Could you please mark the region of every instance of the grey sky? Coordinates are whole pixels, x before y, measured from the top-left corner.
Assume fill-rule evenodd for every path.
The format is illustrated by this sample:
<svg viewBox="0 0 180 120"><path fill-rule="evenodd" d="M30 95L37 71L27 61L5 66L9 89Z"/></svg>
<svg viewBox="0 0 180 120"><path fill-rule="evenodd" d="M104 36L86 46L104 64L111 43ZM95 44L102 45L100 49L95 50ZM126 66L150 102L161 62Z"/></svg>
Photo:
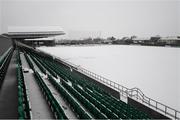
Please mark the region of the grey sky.
<svg viewBox="0 0 180 120"><path fill-rule="evenodd" d="M70 37L78 37L82 36L87 37L89 32L93 36L99 36L106 37L112 35L118 37L134 35L141 36L150 36L158 34L162 36L171 36L178 35L178 31L180 24L178 21L178 18L180 21L180 8L178 7L180 4L178 1L174 0L126 0L85 0L83 1L77 0L18 0L2 0L3 2L1 4L2 14L0 17L2 21L2 32L7 32L8 27L17 26L61 26Z"/></svg>

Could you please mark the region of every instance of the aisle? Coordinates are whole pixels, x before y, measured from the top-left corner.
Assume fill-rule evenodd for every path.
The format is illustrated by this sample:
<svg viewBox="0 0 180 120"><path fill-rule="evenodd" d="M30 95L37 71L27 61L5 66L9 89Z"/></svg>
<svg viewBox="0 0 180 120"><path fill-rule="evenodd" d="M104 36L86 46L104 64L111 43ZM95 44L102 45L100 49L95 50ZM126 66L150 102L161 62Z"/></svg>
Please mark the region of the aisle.
<svg viewBox="0 0 180 120"><path fill-rule="evenodd" d="M45 98L42 93L36 81L35 80L34 76L32 72L27 72L29 73L24 73L24 78L26 86L28 92L27 93L29 97L30 102L32 111L32 115L33 119L54 119L54 118L49 106L48 105ZM20 55L22 63L23 68L26 68L30 69L30 68L25 58L24 54L21 53Z"/></svg>

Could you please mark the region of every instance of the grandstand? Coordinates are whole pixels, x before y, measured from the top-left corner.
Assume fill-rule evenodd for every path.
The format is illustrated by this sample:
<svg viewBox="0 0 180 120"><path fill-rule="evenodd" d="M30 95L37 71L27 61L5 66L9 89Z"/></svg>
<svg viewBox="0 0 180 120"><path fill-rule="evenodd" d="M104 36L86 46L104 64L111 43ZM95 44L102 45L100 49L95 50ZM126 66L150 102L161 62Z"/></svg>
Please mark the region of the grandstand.
<svg viewBox="0 0 180 120"><path fill-rule="evenodd" d="M67 62L43 52L35 49L30 46L24 44L16 38L15 38L13 34L12 39L15 47L11 47L1 56L0 63L1 66L0 71L0 114L0 118L31 119L180 119L180 112L163 104L145 96L137 87L132 90L99 76L84 69L80 69L70 63ZM127 102L119 98L126 97ZM152 102L155 102L154 108ZM10 33L7 37L11 37ZM134 94L135 91L138 94ZM144 102L142 104L140 100ZM29 35L26 37L29 38Z"/></svg>
<svg viewBox="0 0 180 120"><path fill-rule="evenodd" d="M28 39L27 38L31 39L36 38L41 38L55 36L59 35L63 35L66 34L62 31L54 31L48 32L50 31L45 32L47 31L41 31L43 32L39 31L37 32L10 32L6 34L3 35L5 35L12 38L13 39L26 39L24 38Z"/></svg>

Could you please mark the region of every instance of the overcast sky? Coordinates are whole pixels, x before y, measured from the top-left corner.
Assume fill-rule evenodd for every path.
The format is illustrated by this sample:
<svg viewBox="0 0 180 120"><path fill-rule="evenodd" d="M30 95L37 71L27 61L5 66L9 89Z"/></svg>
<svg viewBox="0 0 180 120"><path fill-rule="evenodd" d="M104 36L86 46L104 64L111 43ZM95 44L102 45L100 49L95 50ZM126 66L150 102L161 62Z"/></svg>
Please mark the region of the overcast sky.
<svg viewBox="0 0 180 120"><path fill-rule="evenodd" d="M180 3L176 0L80 0L18 0L1 0L1 7L2 11L0 17L0 21L2 24L0 25L2 32L8 32L8 27L21 26L60 26L67 34L70 38L86 37L89 35L94 37L98 36L105 37L112 36L119 37L135 35L139 36L146 37L154 35L169 36L173 36L178 35L178 30L180 23L178 20L180 17L180 9L179 7Z"/></svg>

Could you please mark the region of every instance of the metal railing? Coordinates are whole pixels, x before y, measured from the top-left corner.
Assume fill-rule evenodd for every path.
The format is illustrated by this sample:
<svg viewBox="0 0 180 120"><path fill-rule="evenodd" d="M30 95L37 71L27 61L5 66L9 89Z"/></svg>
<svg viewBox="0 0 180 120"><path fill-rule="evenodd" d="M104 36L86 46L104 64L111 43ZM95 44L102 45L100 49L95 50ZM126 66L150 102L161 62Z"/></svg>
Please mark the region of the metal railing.
<svg viewBox="0 0 180 120"><path fill-rule="evenodd" d="M129 97L134 98L141 101L141 102L146 104L147 105L153 107L151 108L155 108L155 110L159 111L165 114L166 115L167 115L175 119L180 119L180 111L175 110L175 109L168 106L153 99L146 96L140 89L135 87L136 88L128 89L128 93L127 91Z"/></svg>
<svg viewBox="0 0 180 120"><path fill-rule="evenodd" d="M164 113L164 115L170 117L174 119L180 119L180 111L178 111L168 106L153 99L146 96L140 89L135 87L135 88L130 89L124 86L110 80L90 71L86 69L76 65L70 62L60 58L53 55L52 55L53 57L58 59L62 61L65 65L69 66L70 68L82 73L83 74L87 75L87 76L92 78L105 85L112 88L120 93L120 95L125 97L129 97L142 103L153 108L158 112Z"/></svg>

